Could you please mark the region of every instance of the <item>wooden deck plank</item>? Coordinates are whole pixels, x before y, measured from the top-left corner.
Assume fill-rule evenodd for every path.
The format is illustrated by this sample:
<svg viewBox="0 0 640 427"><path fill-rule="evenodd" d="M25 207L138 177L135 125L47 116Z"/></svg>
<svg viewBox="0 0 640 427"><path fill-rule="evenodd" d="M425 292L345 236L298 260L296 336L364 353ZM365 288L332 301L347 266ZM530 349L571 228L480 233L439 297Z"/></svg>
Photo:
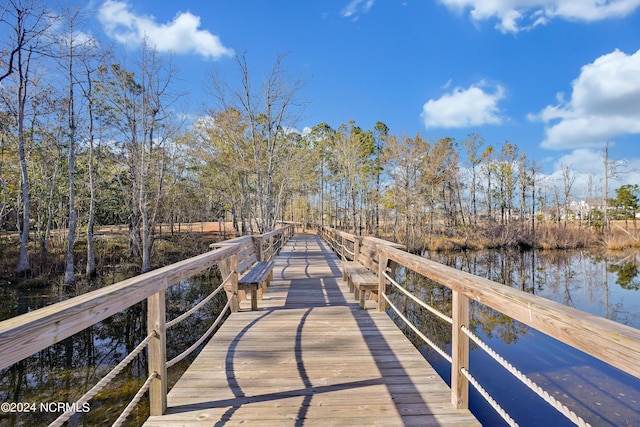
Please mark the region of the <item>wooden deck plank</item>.
<svg viewBox="0 0 640 427"><path fill-rule="evenodd" d="M249 311L248 301L240 305L243 311L231 315L168 394L168 408L165 415L150 417L144 426L219 426L223 425L296 426L366 425L371 426L453 426L480 425L468 411L455 409L450 402L450 389L386 314L371 310L375 303L367 300L368 310L360 310L342 277L339 261L315 235L297 235L291 240L275 260L272 282L257 311Z"/></svg>

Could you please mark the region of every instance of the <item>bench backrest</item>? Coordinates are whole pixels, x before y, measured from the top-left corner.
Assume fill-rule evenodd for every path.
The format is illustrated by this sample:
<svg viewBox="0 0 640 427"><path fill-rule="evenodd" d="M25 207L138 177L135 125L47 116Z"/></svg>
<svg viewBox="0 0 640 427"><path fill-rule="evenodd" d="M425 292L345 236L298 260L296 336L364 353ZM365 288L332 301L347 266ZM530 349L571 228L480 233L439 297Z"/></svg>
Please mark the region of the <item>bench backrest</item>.
<svg viewBox="0 0 640 427"><path fill-rule="evenodd" d="M356 259L357 261L368 269L377 274L378 270L378 256L377 245L382 244L399 249L403 249L404 245L393 243L382 239L366 236L368 237L356 237L357 252Z"/></svg>
<svg viewBox="0 0 640 427"><path fill-rule="evenodd" d="M250 268L254 264L258 261L254 245L252 240L245 245L238 254L238 274L242 274Z"/></svg>
<svg viewBox="0 0 640 427"><path fill-rule="evenodd" d="M254 240L251 236L244 236L229 240L219 244L214 244L214 247L221 247L233 244L240 244L240 249L237 256L238 274L240 275L249 269L252 265L258 261ZM223 278L224 277L228 276L231 270L231 266L230 259L223 259L217 263Z"/></svg>

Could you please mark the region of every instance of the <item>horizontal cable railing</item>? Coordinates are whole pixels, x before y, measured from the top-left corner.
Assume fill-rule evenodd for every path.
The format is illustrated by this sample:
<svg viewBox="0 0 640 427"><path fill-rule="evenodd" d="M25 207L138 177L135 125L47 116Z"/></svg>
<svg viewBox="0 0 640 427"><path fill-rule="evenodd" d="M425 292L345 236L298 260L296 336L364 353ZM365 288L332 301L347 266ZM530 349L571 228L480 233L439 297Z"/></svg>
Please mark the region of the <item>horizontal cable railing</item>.
<svg viewBox="0 0 640 427"><path fill-rule="evenodd" d="M130 414L140 401L143 395L149 390L151 383L158 376L157 372L152 372L148 377L142 386L135 395L134 397L125 408L116 421L112 425L112 427L117 427L121 426Z"/></svg>
<svg viewBox="0 0 640 427"><path fill-rule="evenodd" d="M322 236L337 255L344 260L346 242L354 242L356 251L363 251L358 244L368 246L369 256L364 258L370 264L364 265L379 276L378 311L384 311L388 308L424 342L452 365L451 376L451 400L459 408L468 408L468 393L469 385L473 386L479 393L510 426L518 425L472 375L469 370L469 339L518 380L576 425L587 427L588 423L507 362L469 329L469 301L475 301L497 311L640 379L640 332L636 329L533 295L500 284L426 259L399 249L398 245L375 238L357 236L324 226L320 231ZM443 350L420 330L394 303L388 294L392 289L427 311L451 325L451 355ZM452 290L452 316L443 313L401 285L395 277L399 267L431 280Z"/></svg>
<svg viewBox="0 0 640 427"><path fill-rule="evenodd" d="M220 243L221 247L203 254L123 281L53 305L0 322L0 369L4 369L42 350L145 300L148 307L148 334L136 347L89 390L56 419L49 426L59 426L65 423L107 385L147 347L149 355L149 374L141 387L114 423L114 427L122 425L145 393L149 392L151 415L160 415L166 408L167 377L166 370L182 360L200 346L215 331L237 299L237 286L238 272L232 269L217 288L189 310L166 323L165 300L165 290L175 284L206 271L216 264L235 258L247 242L253 242L258 251L273 258L293 234L294 226L290 225L263 235L237 238ZM170 361L166 361L166 331L192 315L223 290L227 292L227 302L207 331L188 348Z"/></svg>
<svg viewBox="0 0 640 427"><path fill-rule="evenodd" d="M75 414L76 412L75 408L80 408L87 403L106 386L114 379L116 375L122 371L147 345L154 336L157 336L157 333L151 333L131 352L94 386L72 405L74 409L66 411L48 426L51 427L55 427L60 426Z"/></svg>
<svg viewBox="0 0 640 427"><path fill-rule="evenodd" d="M451 324L453 323L453 319L431 306L432 305L427 304L417 297L410 292L398 283L384 270L383 274L385 278L389 280L393 287L411 299L417 304L448 323ZM385 295L389 304L388 298L385 293Z"/></svg>
<svg viewBox="0 0 640 427"><path fill-rule="evenodd" d="M217 288L201 301L189 310L172 320L166 323L166 328L168 329L184 320L192 315L200 309L221 291L223 290L226 285L230 283L231 279L233 278L233 274L229 274Z"/></svg>
<svg viewBox="0 0 640 427"><path fill-rule="evenodd" d="M357 237L351 234L331 228L325 227L320 230L320 232L325 241L327 241L334 252L341 260L354 260L356 257L356 243L358 239Z"/></svg>
<svg viewBox="0 0 640 427"><path fill-rule="evenodd" d="M502 366L512 375L541 397L549 404L577 425L584 426L590 425L540 387L536 383L514 367L466 327L462 326L462 330L468 337ZM414 325L393 303L387 294L383 294L383 298L400 319L411 329L428 345L450 363L452 363L452 357L440 348ZM478 382L468 370L464 369L463 373L470 383L479 393L510 426L518 425L496 401ZM418 305L450 324L454 324L452 319L430 305L425 303L398 283L385 271L382 275L389 280L396 290L407 296Z"/></svg>
<svg viewBox="0 0 640 427"><path fill-rule="evenodd" d="M232 299L228 298L226 303L212 324L199 339L188 348L177 356L167 362L167 368L171 367L189 355L205 341L213 332L220 323L231 307ZM224 284L237 273L232 272L216 290L211 293L207 298L208 301L224 289ZM189 316L197 311L193 309L202 307L204 300L192 309L185 313ZM176 324L172 322L167 323L167 329ZM185 320L183 319L177 318L174 320Z"/></svg>
<svg viewBox="0 0 640 427"><path fill-rule="evenodd" d="M391 301L387 294L386 296L383 292L382 296L387 303L403 322L426 343L446 360L450 363L453 361L450 355L449 355L436 344L420 331Z"/></svg>
<svg viewBox="0 0 640 427"><path fill-rule="evenodd" d="M640 360L640 332L636 329L533 295L466 273L380 243L377 247L378 258L379 294L378 310L384 311L388 304L398 317L426 343L452 364L452 401L460 407L468 407L468 387L470 383L509 425L518 425L471 374L468 365L468 344L469 338L512 375L576 425L587 427L588 423L515 368L469 330L469 299L478 302L601 360L629 374L640 378L640 365L633 361ZM422 333L393 303L386 293L387 283L417 304L452 325L452 355L447 354ZM447 316L423 301L397 282L393 273L389 275L389 270L396 272L398 265L453 290L452 317Z"/></svg>
<svg viewBox="0 0 640 427"><path fill-rule="evenodd" d="M546 391L532 380L508 362L500 355L496 352L476 335L466 327L463 327L462 330L468 337L497 362L508 372L558 411L575 424L581 426L588 426L589 424L563 404L552 396ZM467 372L465 375L468 378L472 378L471 374Z"/></svg>

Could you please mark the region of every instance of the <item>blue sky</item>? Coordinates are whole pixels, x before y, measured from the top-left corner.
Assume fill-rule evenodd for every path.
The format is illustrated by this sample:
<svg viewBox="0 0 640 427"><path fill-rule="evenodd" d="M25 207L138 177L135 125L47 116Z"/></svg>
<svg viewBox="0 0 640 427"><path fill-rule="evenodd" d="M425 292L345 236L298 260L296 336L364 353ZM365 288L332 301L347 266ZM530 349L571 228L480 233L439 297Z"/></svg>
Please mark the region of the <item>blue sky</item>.
<svg viewBox="0 0 640 427"><path fill-rule="evenodd" d="M290 75L308 82L300 95L308 104L303 118L295 127L303 129L325 121L335 128L349 120L368 130L378 121L385 122L392 133L413 135L418 132L433 140L448 135L462 141L470 131L481 135L487 144L514 143L531 158L540 163L545 173L553 177L562 164L574 167L579 179L602 174L604 143L610 142L610 157L627 161L630 172L622 181L640 183L640 135L640 0L397 0L263 1L234 0L181 2L157 0L115 1L94 1L89 6L96 14L90 31L99 39L129 48L138 44L143 34L161 51L173 51L183 85L191 90L191 110L195 114L206 101L201 88L208 72L215 67L232 80L235 75L232 54L245 52L255 76L266 75L278 54L287 54L284 65Z"/></svg>

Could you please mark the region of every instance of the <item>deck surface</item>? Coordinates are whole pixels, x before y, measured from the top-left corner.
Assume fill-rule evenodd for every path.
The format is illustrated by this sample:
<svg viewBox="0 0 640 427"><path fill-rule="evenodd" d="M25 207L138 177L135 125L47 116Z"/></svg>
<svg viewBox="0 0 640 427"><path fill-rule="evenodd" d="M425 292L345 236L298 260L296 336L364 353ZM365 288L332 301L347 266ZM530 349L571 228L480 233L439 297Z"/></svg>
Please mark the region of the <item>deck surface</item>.
<svg viewBox="0 0 640 427"><path fill-rule="evenodd" d="M477 420L467 411L456 410L450 402L450 389L385 313L373 311L373 302L368 302L369 310L361 310L342 278L338 260L317 235L299 234L293 237L275 260L274 278L257 311L248 311L248 302L242 302L242 311L231 315L168 394L168 408L165 415L150 417L144 426L211 426L234 425L276 426L480 426Z"/></svg>

